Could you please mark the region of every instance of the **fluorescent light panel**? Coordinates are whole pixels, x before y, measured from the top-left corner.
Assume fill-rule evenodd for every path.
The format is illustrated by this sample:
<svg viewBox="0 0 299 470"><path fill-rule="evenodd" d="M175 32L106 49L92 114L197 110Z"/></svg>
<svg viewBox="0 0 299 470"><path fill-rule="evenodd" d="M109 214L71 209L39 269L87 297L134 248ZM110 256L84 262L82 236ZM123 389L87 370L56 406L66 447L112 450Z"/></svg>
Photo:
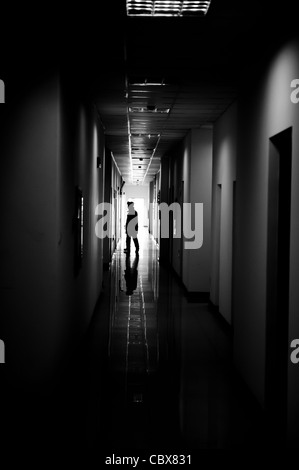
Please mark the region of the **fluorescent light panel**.
<svg viewBox="0 0 299 470"><path fill-rule="evenodd" d="M196 16L205 16L210 6L211 0L200 1L184 0L171 1L163 0L127 0L126 4L127 6L127 15L130 16Z"/></svg>
<svg viewBox="0 0 299 470"><path fill-rule="evenodd" d="M129 83L130 86L142 87L146 87L153 86L153 87L160 86L165 86L166 84L164 80L165 79L146 79L148 78L144 79L131 80Z"/></svg>
<svg viewBox="0 0 299 470"><path fill-rule="evenodd" d="M170 112L170 108L166 108L146 107L137 107L133 106L135 107L129 107L129 112L132 113L168 113Z"/></svg>
<svg viewBox="0 0 299 470"><path fill-rule="evenodd" d="M131 133L131 137L137 138L140 137L148 137L149 139L152 138L159 138L160 136L160 134L156 134L142 133Z"/></svg>

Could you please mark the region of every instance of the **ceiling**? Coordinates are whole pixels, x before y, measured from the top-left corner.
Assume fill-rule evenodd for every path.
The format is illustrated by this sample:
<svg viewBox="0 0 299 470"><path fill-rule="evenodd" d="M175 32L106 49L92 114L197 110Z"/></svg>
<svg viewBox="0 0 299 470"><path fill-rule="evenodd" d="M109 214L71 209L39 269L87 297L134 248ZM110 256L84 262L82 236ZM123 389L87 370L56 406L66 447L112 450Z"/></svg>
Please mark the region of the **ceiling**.
<svg viewBox="0 0 299 470"><path fill-rule="evenodd" d="M242 70L248 63L255 64L260 48L260 41L264 33L266 9L259 8L255 11L244 7L245 2L235 1L212 0L209 11L205 17L191 18L161 18L127 17L124 0L119 8L105 11L105 22L109 23L113 17L113 26L107 33L107 38L103 40L105 67L98 75L98 65L94 71L94 100L105 129L106 145L111 151L126 183L142 184L151 181L159 169L162 156L169 154L191 129L205 127L211 128L216 120L227 108L237 96L239 87L242 82ZM164 83L162 86L149 85L156 82Z"/></svg>
<svg viewBox="0 0 299 470"><path fill-rule="evenodd" d="M68 69L76 91L83 93L96 107L104 128L106 147L111 151L125 182L142 184L151 181L160 168L160 162L164 155L171 155L178 144L191 129L205 127L211 128L213 124L238 95L238 91L242 86L244 67L255 68L263 52L274 41L275 27L271 22L274 16L278 18L282 17L282 11L273 9L268 10L265 2L257 7L253 3L237 0L212 0L208 13L203 17L159 18L149 17L126 17L126 0L111 1L73 5L71 10L52 11L55 22L49 22L47 29L44 23L35 21L30 44L27 32L31 30L26 23L26 34L21 36L28 39L11 44L17 54L24 57L24 69L31 55L36 69L43 60L48 64L55 61L58 53L62 64ZM37 37L46 38L37 48ZM150 83L162 81L162 86L150 85ZM23 41L26 47L21 55ZM14 57L10 48L9 57ZM40 45L45 49L43 54Z"/></svg>
<svg viewBox="0 0 299 470"><path fill-rule="evenodd" d="M150 182L159 170L161 158L177 145L192 128L211 127L215 121L234 100L237 92L237 81L231 65L233 57L236 53L236 41L246 23L244 9L224 7L224 3L214 0L206 17L193 18L162 18L126 17L125 0L122 9L114 12L115 26L111 33L116 35L117 40L113 45L109 42L109 49L113 49L113 60L109 57L107 67L94 87L95 93L94 100L105 129L106 145L111 151L126 183L142 184ZM151 83L164 83L160 87Z"/></svg>
<svg viewBox="0 0 299 470"><path fill-rule="evenodd" d="M254 49L256 45L253 39L262 20L262 11L249 15L242 1L225 2L218 0L212 0L208 13L205 17L167 18L126 17L125 1L118 3L118 8L106 8L105 17L107 36L103 40L105 66L103 71L96 63L93 72L93 98L105 129L106 145L111 151L126 183L142 184L151 181L160 168L160 162L164 155L169 154L191 129L205 127L211 128L216 120L237 96L241 65ZM149 84L159 82L164 84L160 86ZM113 18L111 29L107 26L111 24Z"/></svg>

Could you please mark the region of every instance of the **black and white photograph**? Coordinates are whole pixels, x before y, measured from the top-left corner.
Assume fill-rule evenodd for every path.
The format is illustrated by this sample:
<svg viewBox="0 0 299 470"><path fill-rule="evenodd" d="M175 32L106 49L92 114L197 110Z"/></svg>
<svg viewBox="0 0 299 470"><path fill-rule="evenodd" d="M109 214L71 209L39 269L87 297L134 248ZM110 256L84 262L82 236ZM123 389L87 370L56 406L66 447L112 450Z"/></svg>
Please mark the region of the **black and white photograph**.
<svg viewBox="0 0 299 470"><path fill-rule="evenodd" d="M299 36L298 7L295 0L250 2L237 0L111 0L79 3L3 4L0 29L0 164L1 217L0 276L0 468L19 468L18 461L43 470L53 457L58 468L73 468L72 459L83 469L148 468L174 465L205 470L218 457L238 459L238 470L251 459L286 457L299 449Z"/></svg>

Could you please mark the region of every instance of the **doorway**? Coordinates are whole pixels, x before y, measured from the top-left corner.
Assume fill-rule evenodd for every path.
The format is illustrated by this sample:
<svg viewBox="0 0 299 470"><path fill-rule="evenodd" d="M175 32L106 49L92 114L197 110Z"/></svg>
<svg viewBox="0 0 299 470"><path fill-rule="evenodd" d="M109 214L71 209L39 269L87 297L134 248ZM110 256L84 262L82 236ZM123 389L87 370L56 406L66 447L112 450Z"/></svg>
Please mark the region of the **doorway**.
<svg viewBox="0 0 299 470"><path fill-rule="evenodd" d="M236 180L234 180L233 183L233 195L232 218L232 260L231 289L231 324L232 332L234 332L235 305L234 301L235 295L235 290L234 286L235 280L235 266L236 258L235 254L236 238Z"/></svg>
<svg viewBox="0 0 299 470"><path fill-rule="evenodd" d="M215 282L214 301L214 305L219 308L220 300L220 252L221 230L221 212L222 190L222 185L217 183L216 189L215 212L215 232L216 236L215 253Z"/></svg>
<svg viewBox="0 0 299 470"><path fill-rule="evenodd" d="M273 438L277 439L281 443L286 439L287 419L288 346L289 308L289 279L290 257L290 229L291 195L292 153L292 128L289 128L269 139L269 162L268 211L267 274L266 349L266 371L265 394L265 406L271 430L274 434Z"/></svg>
<svg viewBox="0 0 299 470"><path fill-rule="evenodd" d="M145 207L145 203L144 198L131 198L134 203L135 210L138 212L138 224L140 228L144 227L145 218L144 215L147 214L148 209Z"/></svg>

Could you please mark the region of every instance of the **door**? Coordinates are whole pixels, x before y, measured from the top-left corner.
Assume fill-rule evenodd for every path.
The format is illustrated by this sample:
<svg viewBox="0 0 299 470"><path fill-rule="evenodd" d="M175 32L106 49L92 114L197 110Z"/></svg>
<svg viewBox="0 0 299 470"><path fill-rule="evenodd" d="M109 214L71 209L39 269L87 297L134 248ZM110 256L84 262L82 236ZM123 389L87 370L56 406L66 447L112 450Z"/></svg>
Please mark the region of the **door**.
<svg viewBox="0 0 299 470"><path fill-rule="evenodd" d="M265 402L267 414L270 421L270 427L279 441L283 441L286 437L287 415L288 345L289 305L289 279L290 257L290 226L291 192L292 135L292 127L271 138L269 144L269 175L268 198L268 233L267 256L267 305L266 328L266 367Z"/></svg>

